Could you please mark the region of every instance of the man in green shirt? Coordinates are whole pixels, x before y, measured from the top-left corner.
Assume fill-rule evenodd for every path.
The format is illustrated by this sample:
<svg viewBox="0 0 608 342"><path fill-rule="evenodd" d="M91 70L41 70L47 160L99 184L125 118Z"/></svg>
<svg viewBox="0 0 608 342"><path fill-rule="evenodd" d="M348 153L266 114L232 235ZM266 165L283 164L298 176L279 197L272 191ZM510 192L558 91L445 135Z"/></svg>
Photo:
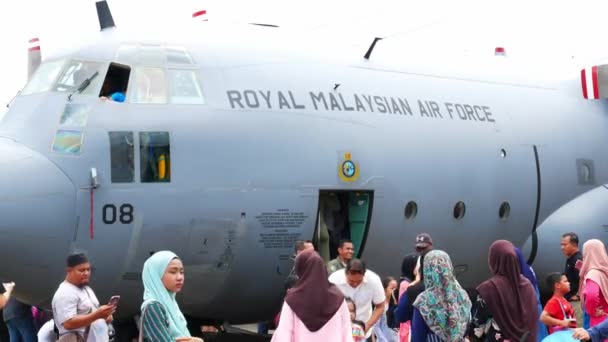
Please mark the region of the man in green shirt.
<svg viewBox="0 0 608 342"><path fill-rule="evenodd" d="M354 250L354 245L352 241L348 239L345 239L340 241L338 248L338 254L337 258L332 260L328 262L327 266L328 274L332 275L331 274L338 270L344 269L349 261L353 258Z"/></svg>

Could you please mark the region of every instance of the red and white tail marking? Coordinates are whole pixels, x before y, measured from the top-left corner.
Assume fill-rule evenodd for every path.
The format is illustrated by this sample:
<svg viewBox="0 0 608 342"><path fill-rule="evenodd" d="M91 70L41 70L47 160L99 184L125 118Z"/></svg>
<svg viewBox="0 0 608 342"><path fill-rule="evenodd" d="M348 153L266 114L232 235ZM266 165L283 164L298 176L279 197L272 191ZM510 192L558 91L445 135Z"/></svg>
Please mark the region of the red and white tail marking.
<svg viewBox="0 0 608 342"><path fill-rule="evenodd" d="M39 38L33 38L29 40L29 45L28 50L31 51L35 51L40 50L40 45Z"/></svg>
<svg viewBox="0 0 608 342"><path fill-rule="evenodd" d="M205 10L202 10L195 12L192 14L192 18L199 19L203 21L208 21L207 15L207 11Z"/></svg>
<svg viewBox="0 0 608 342"><path fill-rule="evenodd" d="M592 67L586 68L581 70L581 81L584 99L600 99L599 89L598 74L598 69L597 65Z"/></svg>

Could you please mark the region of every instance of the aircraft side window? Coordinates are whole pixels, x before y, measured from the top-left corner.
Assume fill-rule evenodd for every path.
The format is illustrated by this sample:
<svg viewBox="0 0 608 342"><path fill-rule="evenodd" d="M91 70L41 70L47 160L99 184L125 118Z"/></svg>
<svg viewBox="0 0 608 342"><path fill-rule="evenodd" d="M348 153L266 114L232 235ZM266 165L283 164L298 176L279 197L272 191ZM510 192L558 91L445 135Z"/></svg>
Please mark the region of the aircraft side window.
<svg viewBox="0 0 608 342"><path fill-rule="evenodd" d="M141 183L170 182L171 176L170 149L169 132L139 132L140 144L140 161Z"/></svg>
<svg viewBox="0 0 608 342"><path fill-rule="evenodd" d="M98 62L88 62L72 60L66 66L63 70L63 72L59 77L53 90L61 92L75 92L78 88L85 80L90 79L90 84L81 93L85 95L96 95L100 88L103 78L101 74L103 73L103 64ZM96 72L98 74L94 76Z"/></svg>
<svg viewBox="0 0 608 342"><path fill-rule="evenodd" d="M54 152L62 154L75 155L80 154L83 142L83 132L79 130L58 129L54 138L54 139L52 148Z"/></svg>
<svg viewBox="0 0 608 342"><path fill-rule="evenodd" d="M65 106L62 114L60 120L60 125L63 127L82 127L86 126L88 115L91 109L91 106L87 104L83 104L68 102Z"/></svg>
<svg viewBox="0 0 608 342"><path fill-rule="evenodd" d="M112 183L130 183L134 181L134 136L133 132L109 132L111 165L111 179Z"/></svg>
<svg viewBox="0 0 608 342"><path fill-rule="evenodd" d="M124 102L126 97L131 68L126 65L115 63L110 63L103 85L99 94L100 98L105 99L110 99L117 102Z"/></svg>
<svg viewBox="0 0 608 342"><path fill-rule="evenodd" d="M135 73L135 85L134 94L131 99L131 103L139 103L162 104L167 103L168 94L167 93L167 84L166 73L164 69L156 68L136 68Z"/></svg>
<svg viewBox="0 0 608 342"><path fill-rule="evenodd" d="M168 73L170 89L170 102L174 104L203 104L204 100L199 82L198 81L195 70L189 70L169 69Z"/></svg>
<svg viewBox="0 0 608 342"><path fill-rule="evenodd" d="M21 93L22 95L26 95L43 92L51 90L56 79L61 72L65 63L65 60L56 60L58 61L46 62L42 63L36 71L30 80Z"/></svg>

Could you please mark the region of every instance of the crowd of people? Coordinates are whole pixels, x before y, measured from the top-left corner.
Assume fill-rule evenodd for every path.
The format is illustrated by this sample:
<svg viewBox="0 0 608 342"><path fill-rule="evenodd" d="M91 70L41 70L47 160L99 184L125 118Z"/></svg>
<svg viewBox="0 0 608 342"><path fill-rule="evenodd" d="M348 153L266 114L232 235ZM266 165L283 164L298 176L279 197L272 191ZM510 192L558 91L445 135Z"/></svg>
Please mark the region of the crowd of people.
<svg viewBox="0 0 608 342"><path fill-rule="evenodd" d="M380 342L467 341L560 341L583 340L600 341L608 339L608 256L603 242L593 239L585 242L580 252L578 236L573 232L562 235L561 248L567 258L564 271L549 274L545 282L554 294L542 307L538 281L533 270L526 262L520 250L507 240L496 240L488 250L488 267L492 276L473 290L465 291L455 277L451 259L445 251L435 249L430 234L422 233L416 237L415 252L404 257L399 280L389 277L383 280L360 259L354 258L355 247L351 239L339 242L337 257L326 264L310 241L297 241L293 269L286 281L287 290L282 308L275 320L276 328L272 336L272 342L309 341L376 341ZM113 334L112 320L120 298L115 295L108 304L101 305L89 284L91 265L85 253L68 255L66 278L59 286L52 300L53 318L44 324L35 336L32 308L11 297L15 283L3 283L4 293L0 295L0 308L4 308L4 318L9 329L11 342L24 341L98 342L111 340ZM176 300L176 295L184 285L184 267L178 255L168 251L154 253L145 263L142 272L144 291L139 328L140 341L157 342L203 342L200 338L191 336L185 319Z"/></svg>
<svg viewBox="0 0 608 342"><path fill-rule="evenodd" d="M321 257L311 248L297 251L294 270L295 286L288 290L272 341L377 341L381 342L466 341L571 341L582 340L601 341L608 338L608 258L603 242L594 239L586 242L581 254L578 237L574 232L562 235L561 248L567 259L563 272L550 273L545 282L553 294L543 307L536 273L526 262L520 250L507 240L496 240L488 250L488 266L492 276L473 290L465 291L455 277L450 257L445 251L434 249L431 235L423 233L416 236L416 252L404 257L399 281L389 277L383 280L375 273L367 268L364 261L353 257L355 247L350 240L341 241L338 248L338 256L323 268Z"/></svg>

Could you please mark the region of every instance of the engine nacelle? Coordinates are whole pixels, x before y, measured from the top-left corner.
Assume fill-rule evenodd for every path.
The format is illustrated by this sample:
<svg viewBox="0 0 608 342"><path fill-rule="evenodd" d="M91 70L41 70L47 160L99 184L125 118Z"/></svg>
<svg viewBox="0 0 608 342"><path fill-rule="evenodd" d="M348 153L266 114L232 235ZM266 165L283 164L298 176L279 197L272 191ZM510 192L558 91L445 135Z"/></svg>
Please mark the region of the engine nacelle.
<svg viewBox="0 0 608 342"><path fill-rule="evenodd" d="M523 249L524 255L529 255L538 278L540 287L544 287L547 274L554 272L564 272L566 258L561 251L560 244L562 235L567 232L575 232L579 237L579 247L582 251L583 243L590 239L599 239L605 242L608 240L608 185L602 185L587 192L575 198L558 209L543 222L526 242Z"/></svg>

